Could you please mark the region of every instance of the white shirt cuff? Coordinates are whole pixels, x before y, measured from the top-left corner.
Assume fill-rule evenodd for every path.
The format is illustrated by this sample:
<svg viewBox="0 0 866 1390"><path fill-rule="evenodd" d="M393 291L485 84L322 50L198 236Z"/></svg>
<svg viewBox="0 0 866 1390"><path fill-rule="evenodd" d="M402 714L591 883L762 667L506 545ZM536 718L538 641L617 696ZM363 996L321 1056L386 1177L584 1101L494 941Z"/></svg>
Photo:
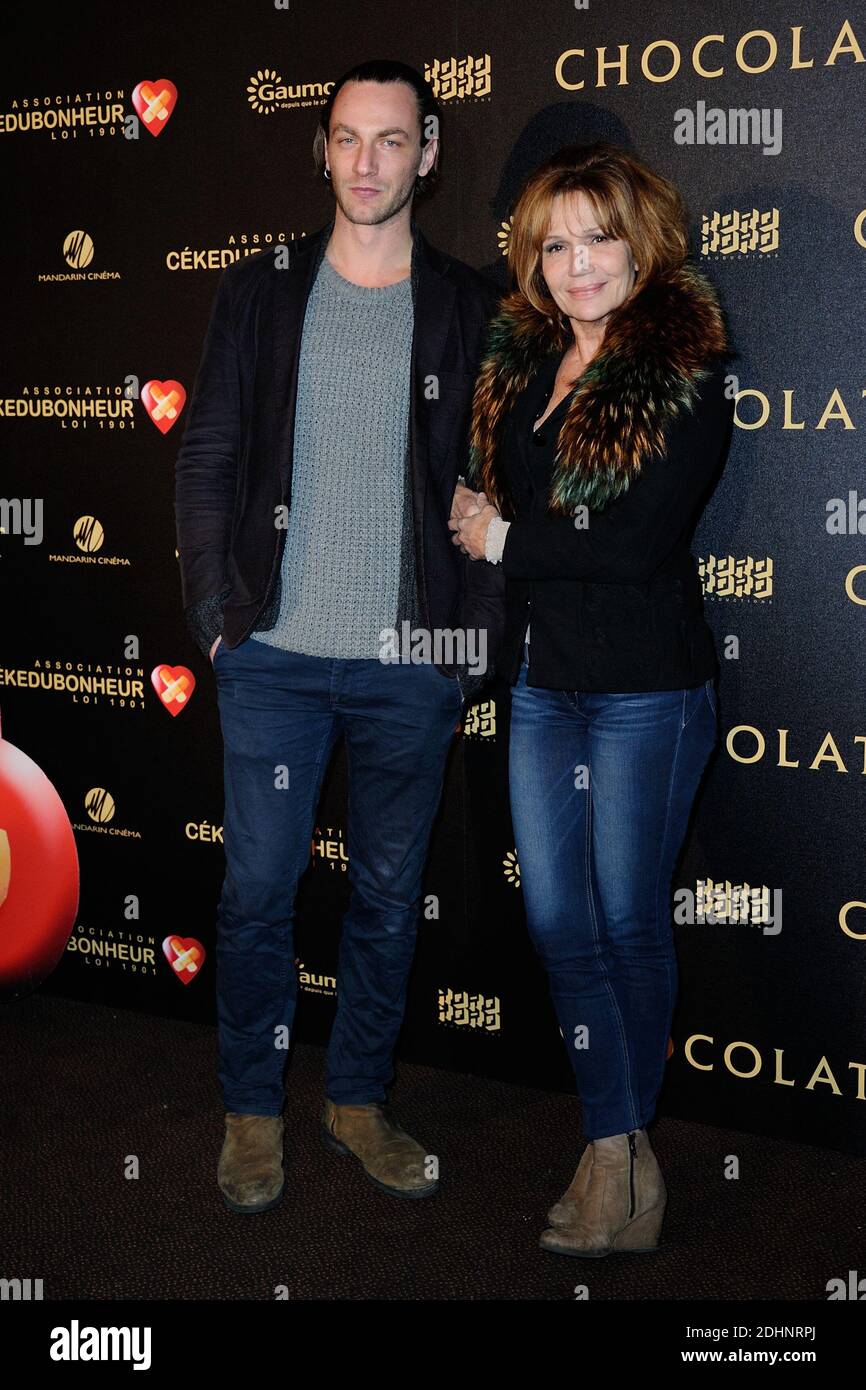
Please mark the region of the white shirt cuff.
<svg viewBox="0 0 866 1390"><path fill-rule="evenodd" d="M485 540L485 556L488 562L496 564L501 562L503 552L508 529L511 523L495 516L491 521L488 527Z"/></svg>

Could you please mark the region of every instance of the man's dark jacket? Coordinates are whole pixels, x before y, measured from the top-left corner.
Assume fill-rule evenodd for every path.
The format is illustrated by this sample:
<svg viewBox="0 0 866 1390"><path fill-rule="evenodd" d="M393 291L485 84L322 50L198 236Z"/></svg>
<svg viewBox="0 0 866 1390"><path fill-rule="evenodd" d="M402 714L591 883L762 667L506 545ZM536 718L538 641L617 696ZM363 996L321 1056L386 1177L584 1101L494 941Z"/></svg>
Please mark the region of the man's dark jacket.
<svg viewBox="0 0 866 1390"><path fill-rule="evenodd" d="M301 337L308 297L334 225L333 221L302 241L239 261L223 272L217 289L176 467L175 508L183 603L190 632L205 656L219 634L228 648L235 648L255 629L274 625L286 526L275 524L280 509L291 504L294 423ZM503 622L503 579L496 566L468 560L454 545L447 526L456 480L466 469L472 396L488 321L497 308L500 291L472 268L431 246L413 221L412 284L414 307L409 448L418 617L425 630L487 629L487 659L491 669ZM476 693L485 679L437 662L442 675L458 676L464 696ZM363 505L347 476L345 502L348 509ZM288 265L281 269L278 257L288 254Z"/></svg>

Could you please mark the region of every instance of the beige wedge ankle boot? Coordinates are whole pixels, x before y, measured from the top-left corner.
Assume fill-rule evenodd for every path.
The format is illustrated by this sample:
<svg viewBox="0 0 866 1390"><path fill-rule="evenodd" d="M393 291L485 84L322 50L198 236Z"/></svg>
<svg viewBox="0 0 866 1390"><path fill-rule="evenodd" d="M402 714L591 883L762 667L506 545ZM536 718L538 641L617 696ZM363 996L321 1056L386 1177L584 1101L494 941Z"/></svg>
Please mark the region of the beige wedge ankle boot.
<svg viewBox="0 0 866 1390"><path fill-rule="evenodd" d="M589 1174L592 1163L592 1141L587 1144L576 1169L571 1183L562 1196L548 1211L547 1219L550 1226L557 1227L569 1224L575 1212L575 1204L583 1200L589 1179Z"/></svg>
<svg viewBox="0 0 866 1390"><path fill-rule="evenodd" d="M592 1155L582 1199L568 1204L566 1221L544 1231L540 1239L541 1248L558 1254L591 1258L602 1257L611 1253L638 1253L656 1250L666 1203L666 1190L662 1174L645 1130L597 1139L591 1143Z"/></svg>

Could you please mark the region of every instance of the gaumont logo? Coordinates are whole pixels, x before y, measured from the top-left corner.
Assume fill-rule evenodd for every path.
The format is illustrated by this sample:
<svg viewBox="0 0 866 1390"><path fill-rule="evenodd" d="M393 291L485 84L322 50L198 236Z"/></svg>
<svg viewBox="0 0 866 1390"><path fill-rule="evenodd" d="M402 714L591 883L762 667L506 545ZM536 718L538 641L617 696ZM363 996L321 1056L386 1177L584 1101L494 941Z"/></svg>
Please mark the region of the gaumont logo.
<svg viewBox="0 0 866 1390"><path fill-rule="evenodd" d="M682 72L685 82L694 74L708 81L740 71L750 77L759 75L776 66L782 66L791 71L806 71L819 79L823 68L865 63L866 58L849 20L844 20L829 48L807 33L804 37L803 26L791 26L787 32L777 35L767 29L752 29L735 38L715 33L702 35L682 47L665 37L651 41L638 52L629 42L594 49L594 61L582 47L564 50L556 59L554 71L557 84L568 91L582 90L588 85L597 87L626 86L637 78L655 84L670 82Z"/></svg>
<svg viewBox="0 0 866 1390"><path fill-rule="evenodd" d="M162 381L154 379L146 383L141 389L141 399L147 413L153 424L165 435L177 423L186 401L186 391L181 383L173 379Z"/></svg>
<svg viewBox="0 0 866 1390"><path fill-rule="evenodd" d="M137 84L132 93L133 106L146 130L156 138L166 129L177 101L177 88L169 79L160 78L155 80L145 80Z"/></svg>
<svg viewBox="0 0 866 1390"><path fill-rule="evenodd" d="M262 115L270 115L275 111L320 104L328 97L334 81L287 84L276 70L265 68L256 71L250 78L246 89L249 103L255 113Z"/></svg>
<svg viewBox="0 0 866 1390"><path fill-rule="evenodd" d="M309 993L330 997L335 997L337 992L336 976L318 973L306 966L300 959L296 957L295 964L300 988Z"/></svg>
<svg viewBox="0 0 866 1390"><path fill-rule="evenodd" d="M516 851L509 851L502 860L503 870L507 882L516 888L520 888L520 870L518 861Z"/></svg>

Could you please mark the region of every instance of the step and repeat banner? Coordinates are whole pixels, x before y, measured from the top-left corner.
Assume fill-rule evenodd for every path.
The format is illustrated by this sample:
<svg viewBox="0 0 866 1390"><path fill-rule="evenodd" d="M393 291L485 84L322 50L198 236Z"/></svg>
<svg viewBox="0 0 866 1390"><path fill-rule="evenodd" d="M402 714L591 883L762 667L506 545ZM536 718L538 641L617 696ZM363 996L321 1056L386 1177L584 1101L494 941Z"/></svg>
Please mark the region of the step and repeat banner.
<svg viewBox="0 0 866 1390"><path fill-rule="evenodd" d="M511 211L525 177L560 145L602 137L628 146L680 186L690 210L693 256L719 290L735 347L736 428L726 468L699 525L694 546L721 661L720 732L673 885L681 985L660 1112L866 1153L866 711L863 651L866 626L866 360L862 309L866 275L866 6L849 0L693 0L422 4L267 3L175 5L167 16L104 2L49 11L6 6L0 132L6 191L3 310L0 715L0 969L8 1002L30 988L149 1013L214 1022L215 912L223 875L221 742L213 671L185 631L175 544L174 467L217 278L228 263L305 237L329 220L333 197L311 162L317 110L341 72L370 57L401 58L426 74L444 110L439 185L415 210L427 238L504 286ZM457 727L429 862L401 1057L568 1091L572 1072L525 925L507 794L508 689L493 685ZM345 766L338 753L328 775L299 900L297 963L301 989L296 1038L324 1042L334 1013L339 925L348 897Z"/></svg>

